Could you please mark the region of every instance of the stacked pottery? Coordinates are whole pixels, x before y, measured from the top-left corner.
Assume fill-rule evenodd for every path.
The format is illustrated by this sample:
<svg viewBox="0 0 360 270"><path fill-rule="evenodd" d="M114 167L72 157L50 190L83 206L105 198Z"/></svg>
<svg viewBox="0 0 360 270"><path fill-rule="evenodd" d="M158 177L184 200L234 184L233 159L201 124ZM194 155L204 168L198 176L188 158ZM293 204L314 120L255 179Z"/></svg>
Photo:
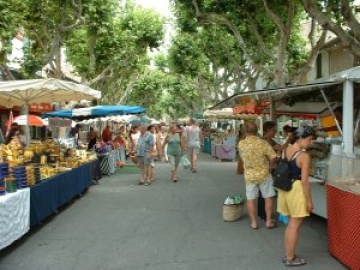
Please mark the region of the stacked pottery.
<svg viewBox="0 0 360 270"><path fill-rule="evenodd" d="M17 188L17 189L21 189L27 187L27 180L26 169L24 166L20 166L18 167L14 167L12 168L12 172L16 182Z"/></svg>
<svg viewBox="0 0 360 270"><path fill-rule="evenodd" d="M6 192L7 191L9 193L13 193L17 191L17 183L16 179L12 176L9 176L5 177Z"/></svg>
<svg viewBox="0 0 360 270"><path fill-rule="evenodd" d="M33 171L34 179L36 184L40 182L41 182L40 164L36 165L33 165Z"/></svg>
<svg viewBox="0 0 360 270"><path fill-rule="evenodd" d="M0 196L4 195L6 194L5 177L7 177L9 174L8 167L9 169L9 164L7 163L0 163Z"/></svg>
<svg viewBox="0 0 360 270"><path fill-rule="evenodd" d="M33 166L26 166L26 170L27 180L27 186L31 186L35 185L36 180L35 178L34 171L35 171Z"/></svg>

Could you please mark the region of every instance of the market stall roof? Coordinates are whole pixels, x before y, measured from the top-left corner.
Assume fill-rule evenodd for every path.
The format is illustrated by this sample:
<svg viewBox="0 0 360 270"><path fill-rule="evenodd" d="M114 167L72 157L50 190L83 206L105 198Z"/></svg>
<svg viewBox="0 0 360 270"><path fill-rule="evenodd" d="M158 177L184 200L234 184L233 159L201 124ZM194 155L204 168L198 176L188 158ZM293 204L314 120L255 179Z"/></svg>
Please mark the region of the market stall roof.
<svg viewBox="0 0 360 270"><path fill-rule="evenodd" d="M112 115L120 115L139 114L145 112L146 110L145 108L138 106L115 105L113 106L99 106L69 110L64 110L58 111L42 114L42 118L51 117L67 118L78 119L88 119Z"/></svg>
<svg viewBox="0 0 360 270"><path fill-rule="evenodd" d="M7 107L20 106L25 105L26 115L30 114L28 108L31 103L44 103L48 102L76 101L87 99L101 99L101 92L84 85L52 78L47 79L20 80L12 81L0 81L0 104ZM26 142L30 143L30 133L29 126L26 124L25 129Z"/></svg>
<svg viewBox="0 0 360 270"><path fill-rule="evenodd" d="M48 79L17 80L13 81L0 81L0 104L7 107L20 106L26 104L36 103L57 102L68 101L75 100L75 101L87 99L101 99L101 92L93 89L85 85L75 83L51 78Z"/></svg>
<svg viewBox="0 0 360 270"><path fill-rule="evenodd" d="M233 95L219 103L208 109L211 110L232 107L238 104L242 97L252 96L265 95L270 95L275 100L282 99L287 93L291 92L292 95L303 93L307 91L312 91L326 88L335 85L342 83L340 82L324 82L322 83L316 83L301 85L291 86L280 88L265 90L249 91Z"/></svg>
<svg viewBox="0 0 360 270"><path fill-rule="evenodd" d="M275 105L276 109L276 114L279 115L316 115L329 114L329 109L326 103L324 102L296 102L296 103L290 106L288 105L283 103L279 103ZM270 114L270 108L268 105L263 111L264 114ZM330 105L333 110L339 105L335 102L331 102Z"/></svg>
<svg viewBox="0 0 360 270"><path fill-rule="evenodd" d="M302 85L298 85L276 88L274 89L250 91L235 94L215 105L208 110L227 108L232 107L238 104L242 97L253 96L266 95L270 95L274 101L284 98L284 96L291 94L291 95L295 95L306 92L310 92L316 90L329 88L329 87L340 84L347 80L352 81L356 83L360 83L360 65L340 72L338 72L330 75L316 80L311 83Z"/></svg>

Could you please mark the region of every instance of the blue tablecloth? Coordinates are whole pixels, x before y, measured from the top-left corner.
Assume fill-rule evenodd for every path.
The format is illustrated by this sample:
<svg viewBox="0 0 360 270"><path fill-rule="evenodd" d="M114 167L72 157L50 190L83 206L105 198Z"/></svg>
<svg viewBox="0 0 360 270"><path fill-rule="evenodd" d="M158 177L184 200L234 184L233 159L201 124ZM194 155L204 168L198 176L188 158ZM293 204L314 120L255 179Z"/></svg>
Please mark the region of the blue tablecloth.
<svg viewBox="0 0 360 270"><path fill-rule="evenodd" d="M92 181L92 164L88 163L79 167L52 177L45 181L30 188L30 227L38 224L46 218L56 212L57 209L75 197L91 185Z"/></svg>

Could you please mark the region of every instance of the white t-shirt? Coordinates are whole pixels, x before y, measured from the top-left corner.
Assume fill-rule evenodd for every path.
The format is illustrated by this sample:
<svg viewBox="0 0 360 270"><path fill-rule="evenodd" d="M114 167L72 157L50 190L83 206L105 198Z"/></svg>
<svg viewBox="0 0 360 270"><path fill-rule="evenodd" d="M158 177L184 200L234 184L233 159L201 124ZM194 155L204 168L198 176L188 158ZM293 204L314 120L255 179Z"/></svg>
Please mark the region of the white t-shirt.
<svg viewBox="0 0 360 270"><path fill-rule="evenodd" d="M140 137L141 133L139 132L135 133L132 133L131 135L132 147L132 151L137 151L138 141Z"/></svg>
<svg viewBox="0 0 360 270"><path fill-rule="evenodd" d="M190 126L186 128L187 132L187 143L188 147L195 147L200 148L200 128L197 126Z"/></svg>

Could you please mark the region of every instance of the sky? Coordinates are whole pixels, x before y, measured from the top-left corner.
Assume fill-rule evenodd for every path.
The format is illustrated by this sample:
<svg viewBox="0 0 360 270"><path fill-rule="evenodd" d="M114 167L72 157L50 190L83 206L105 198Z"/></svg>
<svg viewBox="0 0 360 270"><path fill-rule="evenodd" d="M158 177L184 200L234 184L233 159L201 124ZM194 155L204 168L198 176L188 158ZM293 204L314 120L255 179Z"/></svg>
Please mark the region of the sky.
<svg viewBox="0 0 360 270"><path fill-rule="evenodd" d="M164 16L170 16L171 14L170 9L170 5L169 0L135 0L135 2L146 8L152 9L158 12Z"/></svg>
<svg viewBox="0 0 360 270"><path fill-rule="evenodd" d="M173 16L170 10L170 1L168 0L135 0L134 2L140 5L145 8L154 10L155 11L159 13L163 16L167 18L172 18ZM165 32L166 30L164 42L159 51L166 51L170 45L171 43L171 37L173 33L173 28L171 24L167 23L165 25ZM155 54L156 52L158 50L155 50Z"/></svg>

